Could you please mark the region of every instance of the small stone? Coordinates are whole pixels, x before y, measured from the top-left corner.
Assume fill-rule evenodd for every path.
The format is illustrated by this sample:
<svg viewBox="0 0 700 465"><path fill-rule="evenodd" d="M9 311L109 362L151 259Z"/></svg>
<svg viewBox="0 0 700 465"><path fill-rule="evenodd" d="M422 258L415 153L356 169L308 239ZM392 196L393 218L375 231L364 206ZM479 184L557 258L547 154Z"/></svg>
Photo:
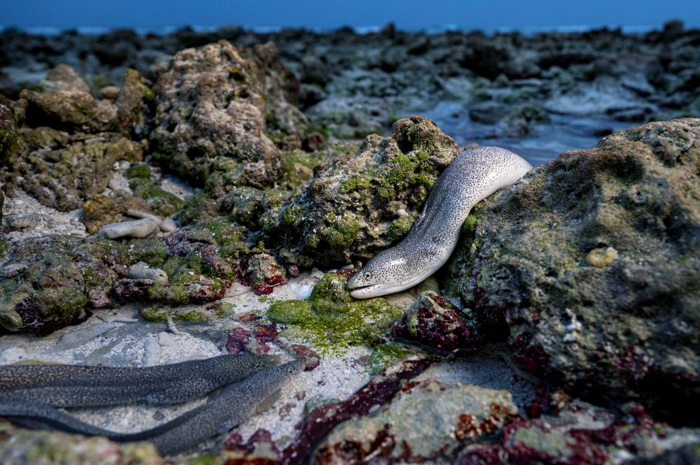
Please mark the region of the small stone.
<svg viewBox="0 0 700 465"><path fill-rule="evenodd" d="M157 222L149 218L145 218L143 219L123 222L107 225L101 228L97 233L100 237L104 237L109 239L128 238L145 238L156 234L160 229Z"/></svg>
<svg viewBox="0 0 700 465"><path fill-rule="evenodd" d="M120 88L116 86L106 86L100 90L100 98L115 101L119 98Z"/></svg>
<svg viewBox="0 0 700 465"><path fill-rule="evenodd" d="M587 254L586 258L586 262L593 266L600 267L605 267L609 265L618 258L618 254L616 250L610 246L606 248L596 248L592 250Z"/></svg>
<svg viewBox="0 0 700 465"><path fill-rule="evenodd" d="M315 133L311 133L304 138L301 145L302 150L306 152L314 152L322 150L324 146L324 140L322 135L314 132Z"/></svg>

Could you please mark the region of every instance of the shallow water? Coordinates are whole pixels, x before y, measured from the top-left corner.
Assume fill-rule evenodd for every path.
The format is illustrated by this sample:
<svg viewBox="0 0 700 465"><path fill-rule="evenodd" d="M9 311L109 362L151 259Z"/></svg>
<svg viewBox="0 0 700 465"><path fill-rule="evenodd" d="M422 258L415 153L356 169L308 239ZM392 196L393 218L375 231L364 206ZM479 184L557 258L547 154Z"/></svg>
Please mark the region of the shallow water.
<svg viewBox="0 0 700 465"><path fill-rule="evenodd" d="M571 117L559 115L550 115L550 123L536 126L530 134L522 138L499 137L495 125L485 125L469 120L468 110L460 103L442 102L432 109L418 114L433 119L443 132L451 136L460 145L476 142L480 145L490 145L506 148L522 156L535 166L548 162L557 157L560 153L568 150L593 148L603 136L611 132L631 127L633 123L623 123L611 120Z"/></svg>

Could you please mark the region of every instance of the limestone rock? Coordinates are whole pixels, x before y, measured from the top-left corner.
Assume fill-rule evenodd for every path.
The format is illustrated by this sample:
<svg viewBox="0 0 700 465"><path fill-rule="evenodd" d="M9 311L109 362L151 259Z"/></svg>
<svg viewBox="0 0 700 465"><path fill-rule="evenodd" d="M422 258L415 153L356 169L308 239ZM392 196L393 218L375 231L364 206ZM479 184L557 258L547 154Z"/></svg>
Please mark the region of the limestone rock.
<svg viewBox="0 0 700 465"><path fill-rule="evenodd" d="M247 57L228 42L223 40L203 47L182 50L175 55L170 69L159 77L155 89L158 99L154 131L151 135L158 152L155 157L162 165L200 186L205 181L223 183L230 186L242 185L264 187L272 185L279 176L281 163L280 153L265 133L268 121L287 131L299 131L306 118L294 107L294 76L280 63L273 45L258 46L252 51L246 51Z"/></svg>
<svg viewBox="0 0 700 465"><path fill-rule="evenodd" d="M124 161L140 161L143 157L142 148L139 144L117 134L105 134L100 137L91 137L81 134L70 136L63 132L44 127L33 129L23 129L20 134L24 148L14 161L13 166L8 167L2 175L9 191L18 186L35 197L43 204L61 211L68 211L82 207L83 202L100 194L108 185L115 162Z"/></svg>

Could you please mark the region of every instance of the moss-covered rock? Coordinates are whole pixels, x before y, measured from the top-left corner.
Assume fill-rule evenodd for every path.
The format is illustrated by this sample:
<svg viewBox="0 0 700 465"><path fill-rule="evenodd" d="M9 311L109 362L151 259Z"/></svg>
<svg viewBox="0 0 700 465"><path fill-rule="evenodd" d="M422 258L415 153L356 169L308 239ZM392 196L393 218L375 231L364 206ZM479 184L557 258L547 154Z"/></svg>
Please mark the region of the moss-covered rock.
<svg viewBox="0 0 700 465"><path fill-rule="evenodd" d="M46 126L71 132L97 133L104 132L118 132L127 136L136 135L145 136L147 115L151 112L149 106L153 100L153 93L145 84L137 70L126 69L124 75L124 83L115 102L104 100L96 100L91 94L88 86L73 69L65 65L60 65L49 73L43 85L46 92L41 92L25 89L20 94L20 105L23 109L25 124L30 127Z"/></svg>
<svg viewBox="0 0 700 465"><path fill-rule="evenodd" d="M81 208L84 202L102 193L107 186L112 175L115 163L121 161L137 162L144 158L141 145L117 134L108 134L95 138L80 134L69 136L65 133L50 128L21 129L23 149L14 161L13 166L8 167L2 174L10 195L15 187L20 187L43 204L61 211L66 211Z"/></svg>
<svg viewBox="0 0 700 465"><path fill-rule="evenodd" d="M451 288L485 325L505 333L516 358L526 367L577 392L598 399L633 399L672 417L696 418L699 413L692 399L700 394L700 287L700 181L698 169L700 161L700 119L653 123L613 134L600 142L593 150L565 152L555 160L532 171L518 184L486 200L450 265L452 279Z"/></svg>
<svg viewBox="0 0 700 465"><path fill-rule="evenodd" d="M128 209L150 212L149 204L144 200L133 196L122 190L118 190L110 196L98 194L89 199L83 204L81 220L85 226L89 234L96 234L103 226L128 220L133 218L125 216Z"/></svg>
<svg viewBox="0 0 700 465"><path fill-rule="evenodd" d="M445 353L460 349L473 349L479 346L482 341L476 330L467 323L463 315L447 300L433 291L425 291L413 304L392 326L392 332L395 336L415 342L440 352Z"/></svg>
<svg viewBox="0 0 700 465"><path fill-rule="evenodd" d="M125 444L120 445L100 437L87 438L82 436L58 432L32 431L14 427L6 422L1 422L0 427L0 461L7 464L18 464L22 463L38 465L70 465L80 463L99 465L164 465L164 461L158 454L154 446L146 442Z"/></svg>
<svg viewBox="0 0 700 465"><path fill-rule="evenodd" d="M291 300L275 302L270 306L267 315L271 321L284 326L289 335L309 340L323 352L338 350L351 346L360 346L375 347L381 345L385 340L389 326L401 313L397 307L389 304L382 298L359 301L351 298L346 288L347 279L343 274L329 273L316 285L308 301Z"/></svg>
<svg viewBox="0 0 700 465"><path fill-rule="evenodd" d="M213 218L217 216L219 209L217 203L213 200L205 193L200 193L192 196L186 200L181 209L180 218L180 225L185 226L194 223L200 220L205 220Z"/></svg>
<svg viewBox="0 0 700 465"><path fill-rule="evenodd" d="M291 191L275 188L264 190L245 186L243 187L235 187L222 198L220 202L220 211L231 216L238 223L252 229L259 229L259 224L262 216L268 211L279 206L291 195Z"/></svg>
<svg viewBox="0 0 700 465"><path fill-rule="evenodd" d="M0 327L10 331L47 332L86 317L85 308L103 308L114 304L109 294L113 282L121 276L127 276L126 251L117 243L102 239L89 240L62 236L53 236L26 240L10 248L5 265L2 270L3 278L0 282Z"/></svg>
<svg viewBox="0 0 700 465"><path fill-rule="evenodd" d="M133 178L129 183L130 188L136 197L145 200L149 208L150 212L163 217L167 217L178 211L184 203L182 199L174 194L163 189L159 186L149 180L140 178Z"/></svg>
<svg viewBox="0 0 700 465"><path fill-rule="evenodd" d="M47 126L66 131L99 132L114 130L117 116L116 108L112 103L105 101L97 102L89 92L73 91L38 92L25 89L19 95L25 102L25 112L26 124L32 127Z"/></svg>
<svg viewBox="0 0 700 465"><path fill-rule="evenodd" d="M457 153L459 149L452 139L442 133L431 120L419 116L396 121L391 137L368 136L356 154L341 154L328 161L328 166L315 177L308 186L304 186L279 208L270 212L261 220L268 243L278 247L283 258L290 263L323 266L345 264L353 260L367 260L379 251L402 237L410 228L393 223L407 215L416 214L421 208L433 183Z"/></svg>
<svg viewBox="0 0 700 465"><path fill-rule="evenodd" d="M4 164L13 159L20 149L19 130L17 126L16 120L12 110L12 101L6 98L0 94L0 164Z"/></svg>
<svg viewBox="0 0 700 465"><path fill-rule="evenodd" d="M0 330L45 333L86 318L92 310L115 306L125 301L153 302L173 306L210 302L221 299L234 279L243 279L250 268L248 260L263 251L262 246L246 229L223 218L216 218L159 238L149 239L135 239L125 243L99 238L80 238L61 236L27 239L10 245L6 254L0 282ZM168 278L167 283L132 274L131 266L140 262L164 271ZM267 272L272 284L280 284L270 270L260 268L259 273Z"/></svg>
<svg viewBox="0 0 700 465"><path fill-rule="evenodd" d="M454 463L462 464L487 463L504 463L497 458L508 457L507 463L539 463L571 465L581 463L621 463L620 457L624 457L624 463L645 464L697 463L698 451L693 452L700 443L700 431L696 428L673 428L652 418L637 404L622 404L619 415L577 400L570 401L567 396L560 392L546 400L550 403L546 416L533 411L529 420L519 419L507 425L495 444L476 444L467 446ZM684 459L674 462L671 458Z"/></svg>

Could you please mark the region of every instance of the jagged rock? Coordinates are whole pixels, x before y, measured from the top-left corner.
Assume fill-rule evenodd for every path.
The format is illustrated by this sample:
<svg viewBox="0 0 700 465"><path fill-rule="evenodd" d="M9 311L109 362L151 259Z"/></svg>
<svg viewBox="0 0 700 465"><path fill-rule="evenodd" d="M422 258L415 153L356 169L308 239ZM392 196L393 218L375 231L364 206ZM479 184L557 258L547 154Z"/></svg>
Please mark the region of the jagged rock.
<svg viewBox="0 0 700 465"><path fill-rule="evenodd" d="M31 127L37 127L46 126L61 130L72 131L78 131L90 133L109 131L113 129L117 114L115 106L109 102L103 101L97 102L89 92L73 91L37 92L25 89L20 94L21 99L25 101L25 123Z"/></svg>
<svg viewBox="0 0 700 465"><path fill-rule="evenodd" d="M113 303L108 295L112 284L119 276L126 276L127 271L123 261L123 251L117 244L100 239L92 241L64 236L27 239L21 243L10 247L3 272L19 265L23 268L15 272L8 272L0 282L0 326L6 330L44 333L86 317L85 307L100 308L109 306Z"/></svg>
<svg viewBox="0 0 700 465"><path fill-rule="evenodd" d="M279 264L273 255L265 253L251 255L248 261L248 274L251 284L264 283L273 286L287 283L286 273L285 269Z"/></svg>
<svg viewBox="0 0 700 465"><path fill-rule="evenodd" d="M614 115L618 113L632 111L642 112L651 111L653 107L641 100L637 94L626 86L610 78L601 78L593 82L581 84L562 92L555 93L544 105L547 110L554 113L583 116L588 115Z"/></svg>
<svg viewBox="0 0 700 465"><path fill-rule="evenodd" d="M232 224L222 217L192 226L157 239L136 239L123 243L98 237L80 238L61 236L27 239L10 244L4 258L0 283L0 331L46 333L86 318L91 310L115 306L122 301L154 302L175 305L210 302L222 298L234 279L249 267L246 260L253 253L263 251L245 244L245 228ZM163 279L135 278L130 276L129 267L140 262L144 262L148 268L161 270L169 278L166 284Z"/></svg>
<svg viewBox="0 0 700 465"><path fill-rule="evenodd" d="M431 120L417 116L396 121L391 137L368 136L356 154L340 154L304 188L298 191L279 208L271 211L261 221L269 243L279 247L281 257L289 263L319 266L345 264L353 260L371 258L379 251L407 234L415 217L421 208L433 183L459 150L456 144L450 137L443 134Z"/></svg>
<svg viewBox="0 0 700 465"><path fill-rule="evenodd" d="M326 128L334 136L342 139L361 138L371 134L381 134L390 122L390 107L383 99L364 97L337 97L325 99L307 110L310 120L316 124Z"/></svg>
<svg viewBox="0 0 700 465"><path fill-rule="evenodd" d="M638 405L628 404L622 406L622 415L617 417L611 412L580 401L562 398L553 415L543 415L531 420L519 419L506 426L498 443L494 445L479 444L467 446L454 463L461 465L521 463L537 463L570 465L586 463L673 463L664 458L678 457L698 458L698 451L692 452L700 440L700 430L688 428L674 428L654 420ZM691 460L683 463L697 463Z"/></svg>
<svg viewBox="0 0 700 465"><path fill-rule="evenodd" d="M133 135L139 137L145 137L147 129L146 126L146 120L147 116L150 112L149 107L155 100L155 94L151 90L144 82L139 72L133 69L126 69L124 73L124 81L117 98L115 104L117 110L116 119L116 130L126 135Z"/></svg>
<svg viewBox="0 0 700 465"><path fill-rule="evenodd" d="M124 82L114 103L108 100L95 100L84 81L69 67L62 65L51 71L44 82L45 92L38 92L25 89L20 94L21 100L17 103L23 114L25 124L30 127L38 127L45 126L70 132L98 133L105 132L119 132L125 135L144 135L146 116L148 112L148 103L154 100L154 94L144 83L138 72L132 69L126 69L124 73Z"/></svg>
<svg viewBox="0 0 700 465"><path fill-rule="evenodd" d="M258 82L259 88L266 104L266 118L268 130L276 129L290 135L302 135L308 122L305 115L298 109L300 87L295 75L281 61L277 48L273 42L267 42L242 51L243 56L251 60L256 64L251 70L256 74L255 78Z"/></svg>
<svg viewBox="0 0 700 465"><path fill-rule="evenodd" d="M477 314L484 325L508 337L508 343L523 366L544 376L547 380L598 400L635 400L672 419L697 419L699 405L692 400L700 393L700 346L697 329L700 324L700 225L698 165L700 161L700 120L692 119L653 123L612 134L591 150L565 152L555 160L530 172L521 182L489 198L465 223L463 241L450 265L451 289Z"/></svg>
<svg viewBox="0 0 700 465"><path fill-rule="evenodd" d="M298 131L305 119L294 105L296 80L280 62L273 45L258 46L252 51L241 52L224 40L199 48L182 50L175 55L170 69L159 77L155 87L158 98L155 123L156 127L151 136L158 152L155 157L164 166L196 184L222 184L226 186L246 185L254 187L270 187L279 176L281 163L280 152L265 134L266 120L287 131Z"/></svg>
<svg viewBox="0 0 700 465"><path fill-rule="evenodd" d="M0 94L0 163L4 164L9 160L17 153L20 147L19 136L19 132L12 109L13 102Z"/></svg>
<svg viewBox="0 0 700 465"><path fill-rule="evenodd" d="M359 463L371 457L380 457L386 462L412 462L437 461L442 463L457 451L463 443L497 430L516 416L518 411L509 392L462 384L452 385L429 379L401 390L389 404L364 417L349 420L337 426L316 450L314 464Z"/></svg>
<svg viewBox="0 0 700 465"><path fill-rule="evenodd" d="M63 211L70 211L81 207L85 201L102 193L107 186L111 177L115 162L122 161L140 161L143 157L141 145L117 134L103 134L97 137L92 137L81 134L70 136L66 133L45 127L41 127L34 129L22 129L20 135L23 148L10 167L7 167L2 176L10 195L15 187L19 187L35 197L41 204Z"/></svg>
<svg viewBox="0 0 700 465"><path fill-rule="evenodd" d="M398 337L415 341L423 345L441 352L450 352L457 349L473 349L479 346L482 338L464 321L464 317L449 301L432 291L425 291L392 326L392 333Z"/></svg>
<svg viewBox="0 0 700 465"><path fill-rule="evenodd" d="M90 87L74 69L69 66L64 64L60 64L49 72L41 83L42 88L46 92L54 92L65 91L90 93Z"/></svg>

